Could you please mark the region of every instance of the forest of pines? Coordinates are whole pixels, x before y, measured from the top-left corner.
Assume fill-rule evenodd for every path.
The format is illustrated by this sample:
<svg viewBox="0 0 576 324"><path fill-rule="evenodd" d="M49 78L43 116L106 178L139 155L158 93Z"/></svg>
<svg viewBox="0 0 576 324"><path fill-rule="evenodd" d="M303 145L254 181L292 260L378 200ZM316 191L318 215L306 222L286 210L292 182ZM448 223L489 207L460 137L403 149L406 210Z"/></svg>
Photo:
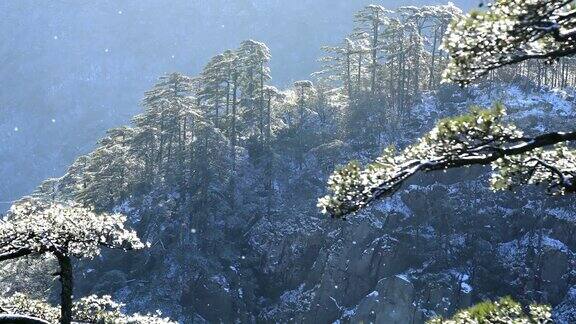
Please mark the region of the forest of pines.
<svg viewBox="0 0 576 324"><path fill-rule="evenodd" d="M402 323L406 317L376 314L372 307L365 317L358 315L366 304L340 303L331 295L304 294L315 278L300 282L289 275L292 270L314 273L318 262L292 244L292 252L282 250L282 254L304 254L309 262L284 269L283 283L267 279L266 261L256 259L250 250L258 236L253 233L266 223L290 223L272 236L291 236L292 227L323 227L326 236L344 244L339 236L361 218L406 188L411 190L420 173L490 165L477 176L494 191L508 190L520 196L523 185L533 184L544 188L551 198L540 192L540 199L560 199L576 191L576 153L569 143L576 139L576 130L547 129L535 134L510 118L504 102L493 101L488 107L474 106L461 115L445 114L425 130L417 121L428 118L414 108L433 95L450 101L460 93L471 98L474 87L512 85L545 91L568 91L576 85L576 8L572 1L498 0L466 15L453 4L388 8L369 4L353 15L354 28L336 44L322 47L319 71L283 90L274 86L269 64L273 54L265 43L249 39L211 58L199 74L191 77L177 71L160 76L154 86L143 94L141 113L133 117L130 125L108 130L91 153L77 158L62 177L43 181L34 193L15 202L0 223L0 277L5 287L0 287L0 323L116 323L291 322L318 323L326 321ZM542 262L530 268L535 274L530 280L521 275L510 282L530 281L528 291L505 291L520 302L501 294L478 293L464 304L424 308L425 298L411 301L412 323L552 323L554 307L561 303L545 294ZM408 229L374 239L385 253L394 253L386 242L407 241L417 251L420 236L432 235L440 247L432 262L416 253L413 262L423 264L422 269L455 268L458 261L475 270L457 277L457 291L471 291L466 281L477 272L476 262L481 249L469 251L471 257L464 262L447 247L454 241L450 223L444 215L437 220L419 220ZM175 296L165 302L138 302L132 299L150 285L148 271L173 280ZM402 275L376 269L366 277L378 276L371 285L414 285ZM104 294L90 294L92 286L104 285L106 280L89 275L106 271L125 283ZM206 282L218 283L226 293L236 295L220 312ZM330 315L314 317L307 299L332 301ZM538 246L530 260L542 255L545 220L532 224ZM287 311L269 307L274 298L293 308ZM380 228L403 222L384 214ZM176 270L153 272L167 259ZM152 305L168 309L168 314L141 307ZM318 248L309 253L320 259L325 251ZM344 267L323 271L348 272L349 259ZM366 298L378 298L378 291L365 291ZM215 271L234 273L235 278L217 275ZM288 298L297 292L303 297L296 302ZM275 312L289 313L292 317L278 318ZM575 277L566 275L563 280L576 284ZM165 306L179 300L178 309ZM511 228L524 226L506 220ZM346 288L330 283L334 290ZM237 300L249 300L239 306Z"/></svg>

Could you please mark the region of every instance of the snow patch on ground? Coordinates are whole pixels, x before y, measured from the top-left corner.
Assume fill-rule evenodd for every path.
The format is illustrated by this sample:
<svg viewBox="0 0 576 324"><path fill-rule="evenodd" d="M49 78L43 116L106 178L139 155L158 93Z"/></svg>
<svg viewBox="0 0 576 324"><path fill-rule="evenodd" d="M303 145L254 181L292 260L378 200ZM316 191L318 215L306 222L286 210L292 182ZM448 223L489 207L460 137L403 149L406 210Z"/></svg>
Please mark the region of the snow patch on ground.
<svg viewBox="0 0 576 324"><path fill-rule="evenodd" d="M536 246L541 244L543 249L554 251L559 251L565 253L569 253L569 248L562 242L546 235L544 235L540 238L526 234L521 239L499 244L497 249L499 257L503 264L511 266L516 265L524 260L523 256L529 246Z"/></svg>
<svg viewBox="0 0 576 324"><path fill-rule="evenodd" d="M576 213L573 211L563 208L550 208L546 210L547 213L558 219L567 221L572 222L576 222Z"/></svg>

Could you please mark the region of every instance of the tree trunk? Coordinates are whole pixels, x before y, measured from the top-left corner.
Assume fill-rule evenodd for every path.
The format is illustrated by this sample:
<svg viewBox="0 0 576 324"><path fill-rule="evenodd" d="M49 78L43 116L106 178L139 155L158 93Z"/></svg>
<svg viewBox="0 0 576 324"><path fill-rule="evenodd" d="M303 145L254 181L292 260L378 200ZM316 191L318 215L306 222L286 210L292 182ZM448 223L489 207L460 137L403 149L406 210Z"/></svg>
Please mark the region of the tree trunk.
<svg viewBox="0 0 576 324"><path fill-rule="evenodd" d="M438 36L438 28L437 26L434 30L433 44L431 56L430 74L429 79L429 87L428 85L429 90L433 89L434 86L435 88L435 77L434 72L435 74L436 53L437 48Z"/></svg>
<svg viewBox="0 0 576 324"><path fill-rule="evenodd" d="M220 101L220 96L217 89L217 92L215 102L215 115L214 126L215 128L219 128L219 121L220 115L219 117Z"/></svg>
<svg viewBox="0 0 576 324"><path fill-rule="evenodd" d="M361 87L362 79L362 58L363 56L361 51L359 51L357 74L357 96L359 99L362 89L362 85Z"/></svg>
<svg viewBox="0 0 576 324"><path fill-rule="evenodd" d="M266 177L267 205L267 214L270 218L272 207L272 200L273 196L272 183L272 171L273 155L271 145L271 108L272 98L270 94L268 98L267 111L267 128L266 132L267 154Z"/></svg>
<svg viewBox="0 0 576 324"><path fill-rule="evenodd" d="M238 83L236 78L234 78L232 100L232 116L231 129L232 127L231 136L231 144L232 164L231 181L230 179L231 189L231 200L232 208L234 209L236 204L235 201L236 179L236 145L237 137L236 122L237 116L236 118L237 110L237 83Z"/></svg>
<svg viewBox="0 0 576 324"><path fill-rule="evenodd" d="M351 50L350 45L347 45L346 60L346 81L347 91L350 104L353 100L352 88L351 63Z"/></svg>
<svg viewBox="0 0 576 324"><path fill-rule="evenodd" d="M12 314L0 314L0 324L48 324L50 323L46 321L38 318L29 316Z"/></svg>
<svg viewBox="0 0 576 324"><path fill-rule="evenodd" d="M300 88L299 109L298 135L298 151L297 158L299 165L299 169L302 169L303 164L304 150L304 143L303 134L305 118L305 90L303 86Z"/></svg>
<svg viewBox="0 0 576 324"><path fill-rule="evenodd" d="M264 61L260 61L260 86L259 107L259 122L260 140L262 141L264 137Z"/></svg>
<svg viewBox="0 0 576 324"><path fill-rule="evenodd" d="M372 101L374 98L376 86L377 62L378 47L379 39L378 40L379 32L379 16L376 12L376 17L373 23L373 29L371 55L372 64L371 69L371 90L370 88L372 99L371 97Z"/></svg>
<svg viewBox="0 0 576 324"><path fill-rule="evenodd" d="M70 257L59 252L55 254L58 260L60 271L59 275L61 284L61 292L60 296L61 298L60 305L61 309L61 313L60 324L70 324L72 321L72 305L73 283L73 272L72 265Z"/></svg>

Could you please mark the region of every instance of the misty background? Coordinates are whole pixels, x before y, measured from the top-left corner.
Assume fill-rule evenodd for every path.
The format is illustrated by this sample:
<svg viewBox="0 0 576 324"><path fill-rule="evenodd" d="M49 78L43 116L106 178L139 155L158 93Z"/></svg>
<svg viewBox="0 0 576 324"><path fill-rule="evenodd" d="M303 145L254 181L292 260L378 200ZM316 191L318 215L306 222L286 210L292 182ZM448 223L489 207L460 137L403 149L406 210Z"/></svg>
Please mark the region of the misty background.
<svg viewBox="0 0 576 324"><path fill-rule="evenodd" d="M162 74L176 71L195 76L212 56L229 48L237 47L242 40L253 39L265 42L272 50L272 83L283 88L296 80L306 78L317 69L321 46L336 43L351 29L353 12L373 2L393 9L400 5L444 4L444 1L409 1L329 0L180 0L176 1L146 0L117 1L113 0L68 0L50 1L28 0L0 0L0 134L0 212L9 207L11 201L29 193L45 178L61 176L76 157L90 151L96 142L109 128L128 123L131 117L140 111L139 102L145 90L149 89ZM465 10L479 4L477 0L461 0L453 2Z"/></svg>

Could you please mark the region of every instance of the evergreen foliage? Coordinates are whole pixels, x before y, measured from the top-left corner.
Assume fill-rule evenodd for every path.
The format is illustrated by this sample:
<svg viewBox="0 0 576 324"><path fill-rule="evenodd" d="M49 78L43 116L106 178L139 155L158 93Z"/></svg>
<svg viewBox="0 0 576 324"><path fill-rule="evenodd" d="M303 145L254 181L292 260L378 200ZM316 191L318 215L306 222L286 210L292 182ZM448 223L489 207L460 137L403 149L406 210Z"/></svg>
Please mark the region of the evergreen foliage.
<svg viewBox="0 0 576 324"><path fill-rule="evenodd" d="M127 315L123 313L122 309L124 305L113 301L110 296L100 296L91 295L80 299L74 303L72 310L72 317L74 322L87 323L118 324L167 324L176 323L166 318L161 317L161 314L137 314ZM22 293L17 293L12 296L7 298L0 298L0 307L3 311L46 320L50 323L59 323L60 315L58 308L52 306L44 301L32 299Z"/></svg>
<svg viewBox="0 0 576 324"><path fill-rule="evenodd" d="M48 203L41 200L31 199L24 199L13 206L4 220L0 224L0 261L10 260L31 255L51 254L57 259L59 268L58 276L61 283L60 323L69 324L72 320L72 309L73 277L72 258L92 258L100 254L102 247L129 249L140 249L145 246L139 239L134 231L129 230L124 227L126 217L119 214L96 214L91 210L72 203L65 205L58 203ZM41 316L46 314L42 312L38 314L30 314Z"/></svg>
<svg viewBox="0 0 576 324"><path fill-rule="evenodd" d="M521 305L509 297L504 297L495 302L487 301L478 304L458 312L450 319L446 319L438 318L428 321L429 324L459 324L476 323L480 324L503 323L520 323L543 324L552 323L552 316L550 306L535 304L530 305L527 313Z"/></svg>
<svg viewBox="0 0 576 324"><path fill-rule="evenodd" d="M474 11L462 19L453 23L450 28L444 46L450 52L451 62L446 71L446 77L462 84L467 84L490 71L500 67L533 59L545 59L550 63L554 61L576 53L575 39L576 7L572 1L560 0L549 1L545 0L516 0L512 1L504 0L497 0L492 3L487 11ZM563 84L566 84L567 72L563 69L561 75Z"/></svg>

